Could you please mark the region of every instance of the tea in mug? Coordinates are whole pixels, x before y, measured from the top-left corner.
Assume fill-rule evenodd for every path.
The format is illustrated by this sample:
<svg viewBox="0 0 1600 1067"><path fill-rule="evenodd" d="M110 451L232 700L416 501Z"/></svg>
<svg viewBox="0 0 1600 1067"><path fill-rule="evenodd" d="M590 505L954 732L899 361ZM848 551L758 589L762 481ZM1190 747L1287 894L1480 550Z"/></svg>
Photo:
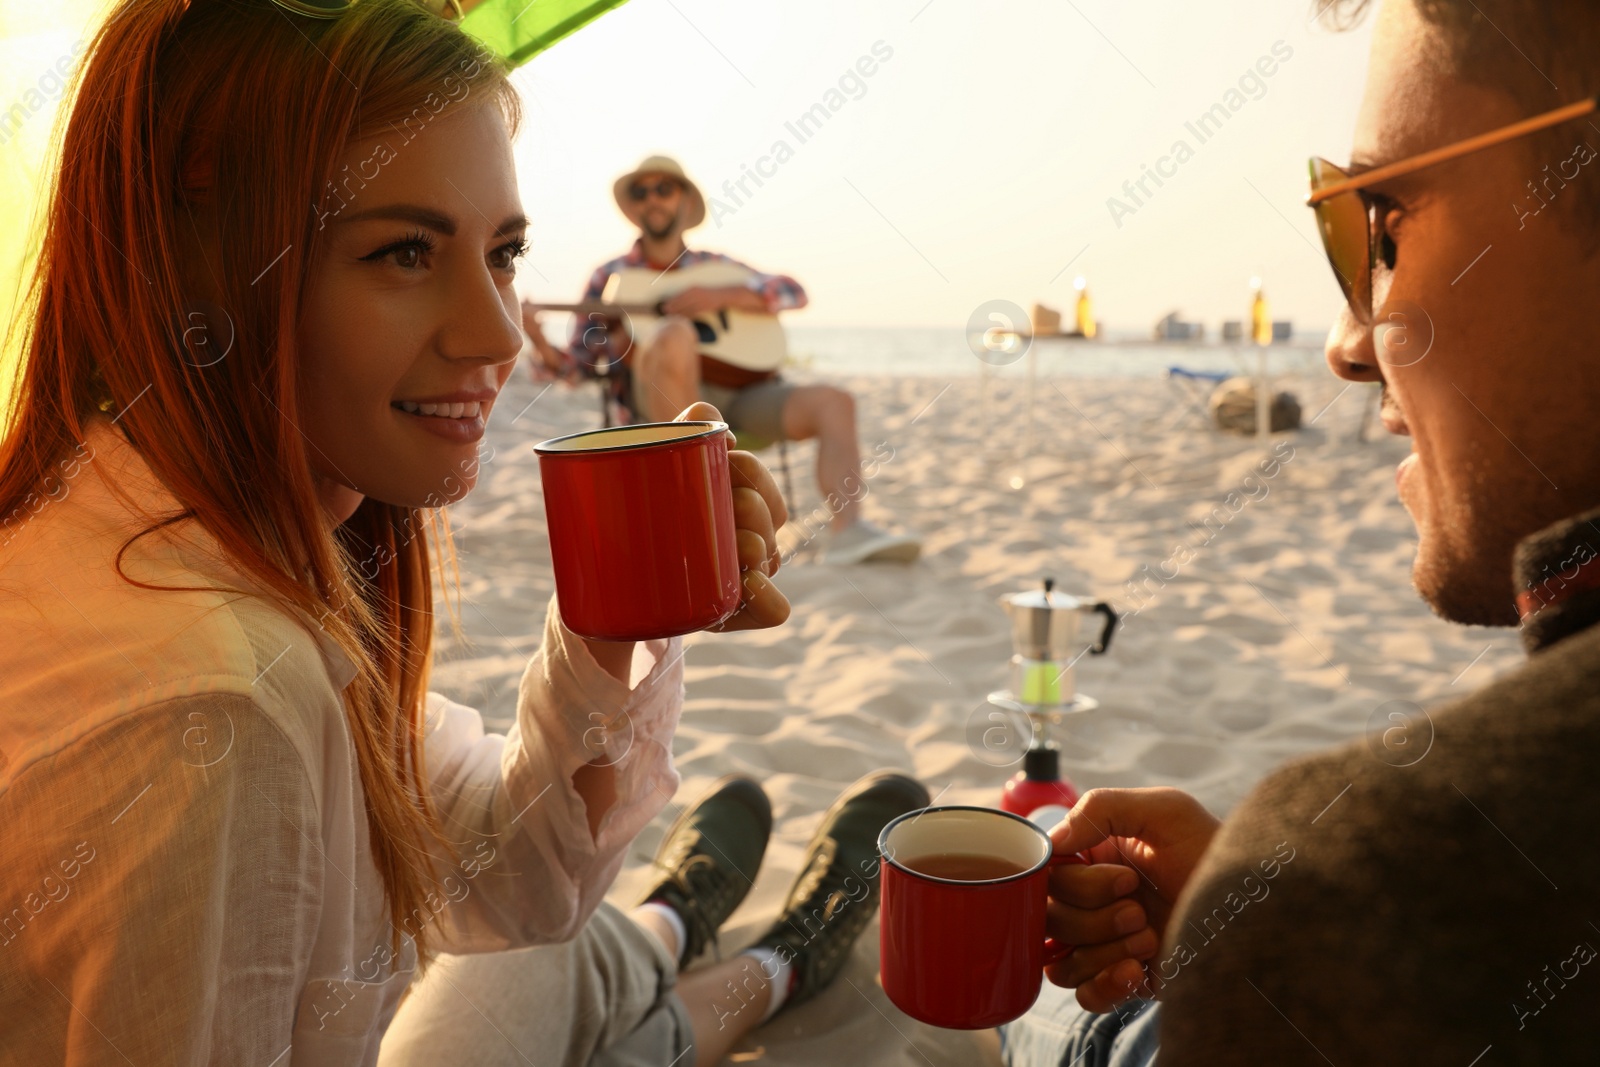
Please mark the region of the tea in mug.
<svg viewBox="0 0 1600 1067"><path fill-rule="evenodd" d="M1005 857L983 854L961 853L931 853L912 860L901 860L903 864L918 873L932 877L956 881L980 882L1008 878L1022 873L1029 868Z"/></svg>

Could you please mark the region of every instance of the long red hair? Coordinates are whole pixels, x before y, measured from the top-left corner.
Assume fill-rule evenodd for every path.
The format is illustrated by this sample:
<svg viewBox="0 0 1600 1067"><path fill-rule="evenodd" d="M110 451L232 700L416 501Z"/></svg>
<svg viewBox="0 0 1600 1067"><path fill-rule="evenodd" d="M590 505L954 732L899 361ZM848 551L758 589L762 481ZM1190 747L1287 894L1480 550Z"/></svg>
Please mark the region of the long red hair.
<svg viewBox="0 0 1600 1067"><path fill-rule="evenodd" d="M181 512L153 519L139 537L175 522L198 522L261 591L320 620L360 668L342 695L365 793L374 860L386 888L395 945L408 932L428 959L428 898L444 877L434 858L452 854L425 787L421 730L433 628L430 540L455 559L441 513L366 500L349 520L329 533L298 422L296 332L303 289L318 252L321 217L350 186L338 163L353 140L491 96L515 129L520 113L504 67L454 25L410 0L363 0L335 20L297 16L265 0L122 0L114 6L85 57L60 144L41 251L20 322L23 359L0 450L0 515L12 514L82 440L87 419L106 410L177 499ZM196 358L192 325L212 330L206 358Z"/></svg>

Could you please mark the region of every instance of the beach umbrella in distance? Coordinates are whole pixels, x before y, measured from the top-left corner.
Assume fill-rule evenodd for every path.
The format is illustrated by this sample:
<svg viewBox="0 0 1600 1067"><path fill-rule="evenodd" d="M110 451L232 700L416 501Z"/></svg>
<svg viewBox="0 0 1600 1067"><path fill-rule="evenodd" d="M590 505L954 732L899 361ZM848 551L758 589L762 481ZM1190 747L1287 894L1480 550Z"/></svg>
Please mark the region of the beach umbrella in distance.
<svg viewBox="0 0 1600 1067"><path fill-rule="evenodd" d="M19 355L19 331L13 328L22 314L22 289L35 261L39 240L36 219L58 104L95 29L110 7L110 0L52 0L36 3L0 0L0 405L8 398ZM463 29L517 67L625 0L461 0Z"/></svg>

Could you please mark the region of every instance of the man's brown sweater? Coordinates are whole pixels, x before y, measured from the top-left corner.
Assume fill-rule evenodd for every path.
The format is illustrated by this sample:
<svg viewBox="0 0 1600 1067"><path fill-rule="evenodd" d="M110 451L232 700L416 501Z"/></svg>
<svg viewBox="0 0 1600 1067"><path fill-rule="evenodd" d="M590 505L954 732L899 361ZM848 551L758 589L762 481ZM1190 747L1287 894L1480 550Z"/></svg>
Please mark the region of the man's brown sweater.
<svg viewBox="0 0 1600 1067"><path fill-rule="evenodd" d="M1553 527L1519 546L1517 565L1527 607L1522 633L1531 658L1521 669L1467 698L1431 712L1431 748L1426 720L1287 766L1266 779L1229 818L1193 878L1156 964L1168 976L1161 1022L1160 1067L1200 1064L1428 1064L1471 1065L1600 1063L1600 625L1600 561L1599 512Z"/></svg>

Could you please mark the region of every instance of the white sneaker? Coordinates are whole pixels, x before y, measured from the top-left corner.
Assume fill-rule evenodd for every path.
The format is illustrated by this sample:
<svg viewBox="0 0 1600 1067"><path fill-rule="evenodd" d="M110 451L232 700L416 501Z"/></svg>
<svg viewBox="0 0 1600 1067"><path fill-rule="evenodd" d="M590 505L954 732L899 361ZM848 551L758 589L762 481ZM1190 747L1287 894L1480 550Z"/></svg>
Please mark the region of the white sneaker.
<svg viewBox="0 0 1600 1067"><path fill-rule="evenodd" d="M844 529L833 534L824 553L823 562L829 564L852 564L868 562L914 562L921 552L921 540L911 535L893 533L865 520L859 520Z"/></svg>

